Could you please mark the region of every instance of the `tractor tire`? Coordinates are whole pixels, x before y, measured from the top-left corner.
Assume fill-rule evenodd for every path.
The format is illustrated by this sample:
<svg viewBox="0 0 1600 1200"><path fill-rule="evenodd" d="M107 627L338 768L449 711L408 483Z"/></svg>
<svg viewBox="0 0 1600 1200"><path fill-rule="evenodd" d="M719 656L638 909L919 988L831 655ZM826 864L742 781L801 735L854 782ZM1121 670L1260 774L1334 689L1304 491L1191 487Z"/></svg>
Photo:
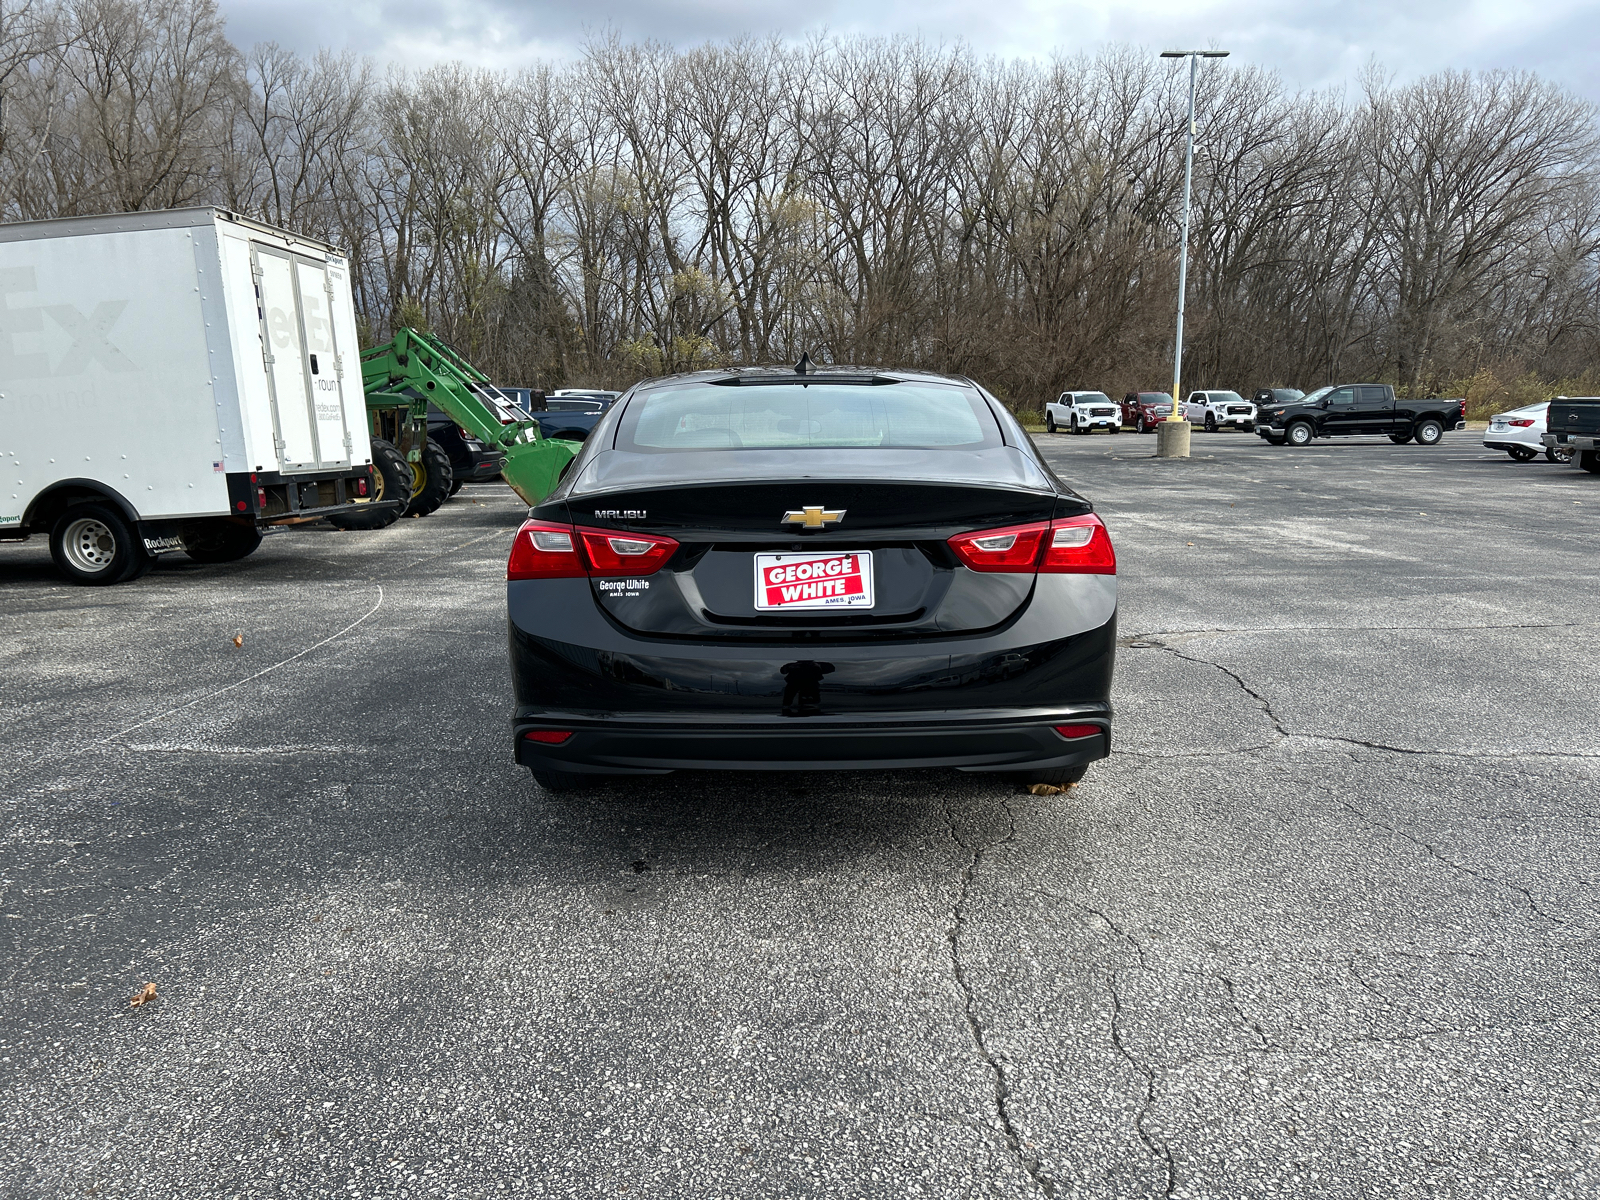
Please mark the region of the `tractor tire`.
<svg viewBox="0 0 1600 1200"><path fill-rule="evenodd" d="M453 467L445 450L430 437L423 447L420 460L410 465L413 473L410 504L406 511L406 516L426 516L437 510L449 496L454 477Z"/></svg>
<svg viewBox="0 0 1600 1200"><path fill-rule="evenodd" d="M459 479L453 479L451 485L449 494L452 498L459 492L464 485L464 481Z"/></svg>
<svg viewBox="0 0 1600 1200"><path fill-rule="evenodd" d="M386 440L374 438L371 442L375 487L372 499L374 503L410 495L412 472L404 457L394 445ZM329 523L342 530L375 530L385 528L400 518L404 508L390 508L338 514L328 517Z"/></svg>
<svg viewBox="0 0 1600 1200"><path fill-rule="evenodd" d="M50 551L57 568L72 582L88 586L103 586L130 581L144 575L154 563L136 529L110 504L87 503L71 505L55 523L50 536Z"/></svg>
<svg viewBox="0 0 1600 1200"><path fill-rule="evenodd" d="M262 544L262 535L253 523L226 518L201 522L192 533L186 533L184 539L184 553L195 562L210 564L238 561L252 554Z"/></svg>

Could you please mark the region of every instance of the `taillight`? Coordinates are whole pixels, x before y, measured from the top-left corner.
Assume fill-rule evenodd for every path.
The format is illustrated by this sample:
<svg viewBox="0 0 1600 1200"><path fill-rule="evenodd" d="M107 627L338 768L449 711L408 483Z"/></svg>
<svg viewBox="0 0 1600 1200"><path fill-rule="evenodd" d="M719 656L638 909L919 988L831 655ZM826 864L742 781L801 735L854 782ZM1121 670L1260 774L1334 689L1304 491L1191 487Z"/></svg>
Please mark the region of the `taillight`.
<svg viewBox="0 0 1600 1200"><path fill-rule="evenodd" d="M1511 426L1524 428L1534 426L1534 419L1516 419L1506 422Z"/></svg>
<svg viewBox="0 0 1600 1200"><path fill-rule="evenodd" d="M948 540L948 544L961 562L970 569L979 572L1032 572L1037 562L1040 544L1048 529L1046 522L1026 525L1000 528L955 535Z"/></svg>
<svg viewBox="0 0 1600 1200"><path fill-rule="evenodd" d="M526 740L542 744L558 745L563 744L573 736L572 731L540 730L526 732L523 736Z"/></svg>
<svg viewBox="0 0 1600 1200"><path fill-rule="evenodd" d="M597 576L640 577L654 573L670 559L679 545L673 538L635 533L623 533L527 520L519 530L507 565L508 580Z"/></svg>
<svg viewBox="0 0 1600 1200"><path fill-rule="evenodd" d="M527 521L518 530L508 563L507 580L585 577L587 573L577 551L573 528L569 526Z"/></svg>
<svg viewBox="0 0 1600 1200"><path fill-rule="evenodd" d="M637 577L653 573L666 563L680 545L672 538L634 533L620 533L598 530L578 529L593 575Z"/></svg>
<svg viewBox="0 0 1600 1200"><path fill-rule="evenodd" d="M1092 724L1069 724L1053 726L1055 732L1060 736L1067 739L1075 739L1099 735L1102 731L1100 726Z"/></svg>
<svg viewBox="0 0 1600 1200"><path fill-rule="evenodd" d="M1039 569L1043 573L1116 574L1115 554L1106 529L1099 517L1092 513L1081 516L1059 519L1051 523L1050 534Z"/></svg>
<svg viewBox="0 0 1600 1200"><path fill-rule="evenodd" d="M954 536L947 541L958 559L971 570L982 572L1024 573L1037 571L1047 573L1116 574L1115 556L1105 527L1097 516L1089 514L1054 521L979 531Z"/></svg>

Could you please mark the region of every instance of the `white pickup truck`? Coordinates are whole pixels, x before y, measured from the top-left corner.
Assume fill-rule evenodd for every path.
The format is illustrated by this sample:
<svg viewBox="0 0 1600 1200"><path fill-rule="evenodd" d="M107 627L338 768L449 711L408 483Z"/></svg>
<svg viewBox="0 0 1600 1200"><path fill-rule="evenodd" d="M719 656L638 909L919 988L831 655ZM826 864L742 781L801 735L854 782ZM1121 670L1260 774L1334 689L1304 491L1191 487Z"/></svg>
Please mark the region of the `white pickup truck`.
<svg viewBox="0 0 1600 1200"><path fill-rule="evenodd" d="M1190 423L1203 425L1206 430L1213 432L1225 427L1235 427L1247 432L1253 432L1256 420L1256 406L1235 391L1192 391L1185 404L1185 416Z"/></svg>
<svg viewBox="0 0 1600 1200"><path fill-rule="evenodd" d="M78 584L114 584L137 578L161 554L181 550L200 562L224 562L246 557L274 527L374 511L388 478L374 475L348 265L334 248L215 208L193 208L0 225L0 542L45 533L59 571Z"/></svg>
<svg viewBox="0 0 1600 1200"><path fill-rule="evenodd" d="M1062 393L1056 401L1047 403L1045 409L1047 432L1055 433L1064 428L1076 434L1088 434L1101 427L1114 434L1121 431L1121 408L1101 391L1070 391Z"/></svg>

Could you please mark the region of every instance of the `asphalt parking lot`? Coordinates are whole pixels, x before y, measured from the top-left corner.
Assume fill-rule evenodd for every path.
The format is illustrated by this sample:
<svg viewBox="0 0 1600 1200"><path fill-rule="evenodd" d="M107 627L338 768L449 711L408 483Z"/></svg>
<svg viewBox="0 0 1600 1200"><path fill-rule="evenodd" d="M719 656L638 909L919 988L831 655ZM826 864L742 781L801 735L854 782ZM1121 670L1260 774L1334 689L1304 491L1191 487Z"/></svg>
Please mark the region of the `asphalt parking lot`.
<svg viewBox="0 0 1600 1200"><path fill-rule="evenodd" d="M0 1010L0 1193L9 1196L479 1196L892 1197L1591 1196L1600 1190L1600 976L1595 969L1600 850L1599 478L1541 461L1521 466L1456 432L1433 450L1366 439L1274 450L1243 434L1195 434L1192 460L1155 460L1153 436L1038 437L1062 476L1096 502L1117 541L1122 579L1115 753L1067 797L1041 797L958 773L683 776L547 797L510 761L502 567L521 510L504 487L470 487L437 514L376 534L287 533L226 568L168 559L136 584L96 592L59 582L42 540L0 548L4 1005ZM145 980L160 998L128 1007Z"/></svg>

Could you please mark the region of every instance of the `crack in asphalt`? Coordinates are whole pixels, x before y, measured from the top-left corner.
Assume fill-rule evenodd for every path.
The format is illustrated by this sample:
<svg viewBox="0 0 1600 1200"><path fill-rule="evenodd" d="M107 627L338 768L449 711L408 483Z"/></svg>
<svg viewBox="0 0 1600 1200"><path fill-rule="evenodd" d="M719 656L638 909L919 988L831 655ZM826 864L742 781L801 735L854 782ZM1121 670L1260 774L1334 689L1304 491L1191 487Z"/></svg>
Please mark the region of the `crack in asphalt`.
<svg viewBox="0 0 1600 1200"><path fill-rule="evenodd" d="M1163 1195L1169 1197L1174 1194L1177 1182L1176 1162L1169 1145L1150 1130L1150 1118L1158 1101L1155 1068L1143 1062L1131 1051L1122 1034L1122 999L1119 987L1120 969L1109 972L1108 987L1112 1004L1109 1033L1113 1046L1133 1071L1144 1078L1144 1093L1141 1106L1134 1120L1135 1131L1151 1156L1164 1167L1165 1175Z"/></svg>
<svg viewBox="0 0 1600 1200"><path fill-rule="evenodd" d="M1008 817L1009 829L1006 835L994 842L969 844L963 840L947 800L942 810L951 839L967 854L956 899L952 906L946 936L953 977L962 997L964 1017L975 1048L989 1069L993 1080L992 1099L1001 1132L1011 1153L1036 1186L1049 1198L1056 1194L1056 1182L1044 1170L1038 1159L1028 1154L1010 1114L1010 1085L1004 1069L989 1047L983 1025L977 1013L975 996L960 951L960 935L966 924L966 909L975 877L984 851L1011 841L1016 835L1015 814L1003 799L1001 805Z"/></svg>
<svg viewBox="0 0 1600 1200"><path fill-rule="evenodd" d="M1245 681L1237 672L1212 660L1186 653L1175 647L1154 639L1157 635L1134 635L1124 643L1128 648L1160 650L1184 661L1211 668L1226 676L1253 700L1272 725L1276 738L1271 742L1224 752L1199 752L1176 755L1144 755L1163 758L1224 756L1268 749L1284 740L1323 742L1360 747L1386 753L1422 757L1440 757L1484 761L1514 761L1532 758L1563 760L1600 760L1600 755L1580 752L1524 751L1513 754L1491 754L1430 748L1422 749L1377 742L1342 735L1297 733L1287 728L1268 700Z"/></svg>

